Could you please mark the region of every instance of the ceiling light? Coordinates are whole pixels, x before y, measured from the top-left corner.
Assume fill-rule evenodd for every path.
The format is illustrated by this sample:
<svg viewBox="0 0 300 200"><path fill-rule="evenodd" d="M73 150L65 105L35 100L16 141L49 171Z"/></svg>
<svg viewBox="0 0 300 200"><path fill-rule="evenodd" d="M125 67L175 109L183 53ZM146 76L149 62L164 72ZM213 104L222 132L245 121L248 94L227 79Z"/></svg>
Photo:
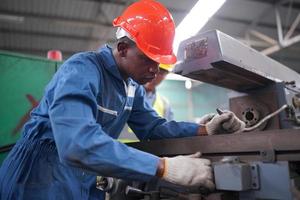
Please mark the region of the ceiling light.
<svg viewBox="0 0 300 200"><path fill-rule="evenodd" d="M182 41L193 36L200 31L201 28L205 25L212 15L214 15L217 10L224 4L226 0L199 0L191 10L188 14L176 28L176 33L173 45L174 50L175 54L177 54L177 50L180 43Z"/></svg>
<svg viewBox="0 0 300 200"><path fill-rule="evenodd" d="M189 90L190 89L192 88L192 81L190 80L186 80L185 83L185 88Z"/></svg>

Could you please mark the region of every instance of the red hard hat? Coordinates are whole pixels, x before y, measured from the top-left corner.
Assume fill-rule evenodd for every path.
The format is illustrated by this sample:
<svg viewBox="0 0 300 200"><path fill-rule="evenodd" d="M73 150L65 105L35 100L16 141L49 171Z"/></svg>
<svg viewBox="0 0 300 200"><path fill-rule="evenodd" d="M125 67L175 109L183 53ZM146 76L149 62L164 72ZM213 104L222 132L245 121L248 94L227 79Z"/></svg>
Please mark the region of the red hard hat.
<svg viewBox="0 0 300 200"><path fill-rule="evenodd" d="M159 63L170 64L174 64L176 61L176 57L173 52L173 47L172 47L175 34L175 25L172 17L168 10L160 3L156 1L152 0L142 0L132 4L124 11L122 15L114 19L113 24L114 25L122 28L132 36L138 47L143 53L153 60Z"/></svg>

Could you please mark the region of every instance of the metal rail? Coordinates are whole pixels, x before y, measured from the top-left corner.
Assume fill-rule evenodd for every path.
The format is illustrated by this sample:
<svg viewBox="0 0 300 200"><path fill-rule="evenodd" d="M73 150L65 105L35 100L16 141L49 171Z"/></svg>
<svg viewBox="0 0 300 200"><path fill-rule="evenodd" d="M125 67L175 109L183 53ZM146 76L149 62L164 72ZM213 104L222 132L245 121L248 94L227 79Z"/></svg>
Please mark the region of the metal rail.
<svg viewBox="0 0 300 200"><path fill-rule="evenodd" d="M153 141L146 141L134 143L129 143L128 145L137 149L154 154L158 156L170 156L190 154L200 151L204 157L211 159L213 161L218 161L225 156L238 156L241 161L264 161L269 156L273 156L273 159L278 161L282 160L291 161L300 161L300 129L284 129L280 130L276 130L260 131L237 134L230 134L206 136L198 136L185 138L157 140Z"/></svg>

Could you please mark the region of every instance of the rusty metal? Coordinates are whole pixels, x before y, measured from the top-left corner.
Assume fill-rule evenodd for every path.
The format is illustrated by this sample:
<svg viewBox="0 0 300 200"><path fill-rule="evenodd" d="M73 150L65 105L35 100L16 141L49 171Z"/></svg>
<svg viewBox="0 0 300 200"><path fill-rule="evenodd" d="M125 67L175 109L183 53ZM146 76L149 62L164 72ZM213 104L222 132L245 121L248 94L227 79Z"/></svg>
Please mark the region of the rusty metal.
<svg viewBox="0 0 300 200"><path fill-rule="evenodd" d="M247 96L242 96L236 97L229 99L229 109L233 112L241 119L245 122L247 127L253 126L259 122L263 118L269 114L277 110L279 106L278 105L278 95L276 90L271 90L261 89L247 94ZM280 129L279 116L275 116L266 123L259 127L258 130L271 129ZM269 100L272 99L272 101Z"/></svg>

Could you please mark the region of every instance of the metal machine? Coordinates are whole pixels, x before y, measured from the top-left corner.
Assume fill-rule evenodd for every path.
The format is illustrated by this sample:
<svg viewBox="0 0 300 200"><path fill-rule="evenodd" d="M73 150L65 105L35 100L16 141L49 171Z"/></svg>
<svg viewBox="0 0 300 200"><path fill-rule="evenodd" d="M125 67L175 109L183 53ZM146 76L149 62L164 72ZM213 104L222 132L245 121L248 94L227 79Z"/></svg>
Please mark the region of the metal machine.
<svg viewBox="0 0 300 200"><path fill-rule="evenodd" d="M208 191L203 188L184 188L159 181L141 184L124 184L118 191L119 196L111 199L187 199L191 200L202 199L210 200L237 199L245 200L254 199L279 199L290 200L300 198L300 125L299 121L300 95L300 75L283 65L241 43L233 38L218 31L209 31L185 40L180 44L178 54L178 63L175 68L175 73L197 80L228 88L236 91L229 100L229 110L233 111L236 115L246 123L246 132L239 134L229 134L177 139L169 139L154 141L147 141L129 144L133 147L160 156L171 156L189 154L200 151L204 157L212 160L216 187L216 191ZM102 181L102 186L110 185ZM106 187L108 191L114 187Z"/></svg>

